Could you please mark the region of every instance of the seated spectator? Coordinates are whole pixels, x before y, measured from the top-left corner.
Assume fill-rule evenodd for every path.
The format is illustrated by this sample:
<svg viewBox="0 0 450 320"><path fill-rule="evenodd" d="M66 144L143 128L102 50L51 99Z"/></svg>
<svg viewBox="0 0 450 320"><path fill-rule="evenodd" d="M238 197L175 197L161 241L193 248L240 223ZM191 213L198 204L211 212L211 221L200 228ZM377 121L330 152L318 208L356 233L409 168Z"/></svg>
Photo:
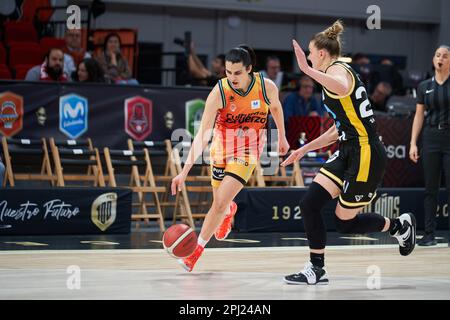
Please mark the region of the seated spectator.
<svg viewBox="0 0 450 320"><path fill-rule="evenodd" d="M188 58L188 65L190 74L193 79L194 77L194 84L198 85L211 86L215 85L219 79L226 77L225 70L225 55L221 54L217 55L212 62L211 69L212 70L208 70L201 61L195 51L195 47L192 41L190 51Z"/></svg>
<svg viewBox="0 0 450 320"><path fill-rule="evenodd" d="M402 77L394 64L391 60L386 58L387 59L382 59L380 65L374 67L372 74L371 72L371 77L370 81L372 85L370 86L374 89L380 82L386 82L390 84L392 88L392 93L396 95L404 95L403 81ZM369 90L369 92L373 92L373 90Z"/></svg>
<svg viewBox="0 0 450 320"><path fill-rule="evenodd" d="M392 88L390 84L386 82L379 82L374 91L370 96L369 98L373 110L384 112L387 112L386 105L387 102L392 93Z"/></svg>
<svg viewBox="0 0 450 320"><path fill-rule="evenodd" d="M369 58L365 54L361 53L357 53L352 57L352 61L351 65L355 71L359 74L361 79L365 84L367 86L369 82L370 74L372 70L371 62Z"/></svg>
<svg viewBox="0 0 450 320"><path fill-rule="evenodd" d="M71 75L75 71L77 66L86 58L91 58L91 56L82 46L82 35L81 30L77 29L67 29L64 37L65 41L65 47L62 48L64 53L64 70L67 74Z"/></svg>
<svg viewBox="0 0 450 320"><path fill-rule="evenodd" d="M121 50L121 41L119 35L116 33L111 33L106 36L103 47L103 50L100 54L97 59L101 66L104 72L106 81L110 83L127 84L138 84L136 79L131 78L132 74L130 69L128 65L127 59L122 55Z"/></svg>
<svg viewBox="0 0 450 320"><path fill-rule="evenodd" d="M293 92L286 97L283 103L283 111L286 128L290 116L324 116L325 112L324 108L319 101L315 98L314 93L314 89L315 85L313 79L306 75L303 75L299 81L299 87L297 91Z"/></svg>
<svg viewBox="0 0 450 320"><path fill-rule="evenodd" d="M276 85L280 91L284 89L284 88L288 83L288 82L285 75L283 71L281 71L281 66L279 58L275 56L269 56L266 60L266 70L261 71L264 77L271 79Z"/></svg>
<svg viewBox="0 0 450 320"><path fill-rule="evenodd" d="M96 82L98 83L105 82L104 73L102 68L96 60L91 58L87 58L82 61L78 66L77 70L72 75L73 80L79 82Z"/></svg>
<svg viewBox="0 0 450 320"><path fill-rule="evenodd" d="M68 75L63 72L63 66L64 54L62 50L58 48L51 48L47 54L43 63L30 69L27 73L25 80L28 81L56 81L63 82L70 81Z"/></svg>

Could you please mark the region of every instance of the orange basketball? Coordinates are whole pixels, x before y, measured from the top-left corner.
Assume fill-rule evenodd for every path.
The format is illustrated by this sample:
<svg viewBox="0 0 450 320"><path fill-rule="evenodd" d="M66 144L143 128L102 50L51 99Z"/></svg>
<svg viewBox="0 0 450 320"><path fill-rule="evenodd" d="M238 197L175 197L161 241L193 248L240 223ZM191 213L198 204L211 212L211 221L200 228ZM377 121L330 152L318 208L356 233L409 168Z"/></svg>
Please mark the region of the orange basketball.
<svg viewBox="0 0 450 320"><path fill-rule="evenodd" d="M162 242L165 249L172 257L177 258L183 258L188 256L193 253L197 245L197 236L194 230L188 226L184 224L177 224L173 225L167 229L163 236Z"/></svg>

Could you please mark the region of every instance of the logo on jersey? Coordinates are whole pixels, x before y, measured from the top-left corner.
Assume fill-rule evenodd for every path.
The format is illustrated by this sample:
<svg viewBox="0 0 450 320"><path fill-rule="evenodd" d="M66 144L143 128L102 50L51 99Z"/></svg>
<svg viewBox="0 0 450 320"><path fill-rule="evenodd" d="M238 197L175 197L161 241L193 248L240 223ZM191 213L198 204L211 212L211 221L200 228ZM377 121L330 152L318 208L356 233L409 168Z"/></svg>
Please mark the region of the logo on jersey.
<svg viewBox="0 0 450 320"><path fill-rule="evenodd" d="M349 182L348 181L344 181L343 184L343 192L346 193L349 186Z"/></svg>
<svg viewBox="0 0 450 320"><path fill-rule="evenodd" d="M252 110L259 109L260 107L260 100L252 100L251 103L251 108Z"/></svg>
<svg viewBox="0 0 450 320"><path fill-rule="evenodd" d="M10 137L14 135L22 129L23 125L23 117L24 113L23 106L23 100L22 96L17 95L11 92L5 92L0 95L0 132L6 137Z"/></svg>
<svg viewBox="0 0 450 320"><path fill-rule="evenodd" d="M225 175L225 168L221 168L213 166L212 171L212 177L216 180L223 180L223 179Z"/></svg>
<svg viewBox="0 0 450 320"><path fill-rule="evenodd" d="M258 123L265 124L267 121L267 113L263 112L253 112L255 113L247 114L241 114L235 115L228 113L226 117L226 123L233 124L237 124L237 123L241 124L246 123Z"/></svg>
<svg viewBox="0 0 450 320"><path fill-rule="evenodd" d="M70 138L75 139L81 136L88 128L88 100L84 97L80 96L76 94L71 94L60 97L59 106L59 127L60 131Z"/></svg>
<svg viewBox="0 0 450 320"><path fill-rule="evenodd" d="M230 106L230 110L233 112L237 111L236 110L236 105L235 104L231 104Z"/></svg>
<svg viewBox="0 0 450 320"><path fill-rule="evenodd" d="M333 161L339 157L339 150L338 150L325 162L328 163L329 163Z"/></svg>
<svg viewBox="0 0 450 320"><path fill-rule="evenodd" d="M357 195L356 194L355 199L357 202L361 201L364 196L362 195Z"/></svg>

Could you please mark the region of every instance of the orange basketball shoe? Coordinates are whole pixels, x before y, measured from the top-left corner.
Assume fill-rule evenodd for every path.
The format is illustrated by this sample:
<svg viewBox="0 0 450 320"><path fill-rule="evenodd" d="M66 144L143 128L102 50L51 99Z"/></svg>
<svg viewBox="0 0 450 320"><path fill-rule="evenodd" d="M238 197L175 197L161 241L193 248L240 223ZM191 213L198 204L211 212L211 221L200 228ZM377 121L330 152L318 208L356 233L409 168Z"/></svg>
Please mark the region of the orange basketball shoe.
<svg viewBox="0 0 450 320"><path fill-rule="evenodd" d="M185 258L181 259L178 259L178 261L183 268L188 272L191 272L193 269L197 261L200 257L204 250L204 247L200 246L202 245L197 244L197 246L193 253L189 256Z"/></svg>
<svg viewBox="0 0 450 320"><path fill-rule="evenodd" d="M221 241L227 238L228 234L231 232L232 226L231 226L233 218L237 211L237 205L233 200L230 205L230 211L225 217L222 223L216 231L214 235L217 240Z"/></svg>

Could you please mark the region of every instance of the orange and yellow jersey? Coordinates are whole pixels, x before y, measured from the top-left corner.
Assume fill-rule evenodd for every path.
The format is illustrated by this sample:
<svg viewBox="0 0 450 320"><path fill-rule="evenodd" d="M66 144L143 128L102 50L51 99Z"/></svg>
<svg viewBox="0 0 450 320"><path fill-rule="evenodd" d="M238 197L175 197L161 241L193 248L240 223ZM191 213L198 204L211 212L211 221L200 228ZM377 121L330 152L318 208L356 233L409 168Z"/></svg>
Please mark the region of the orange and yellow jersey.
<svg viewBox="0 0 450 320"><path fill-rule="evenodd" d="M231 157L236 158L246 158L250 157L258 159L265 142L265 133L267 125L268 115L270 102L267 95L263 76L259 73L253 73L250 85L245 93L234 89L226 77L218 81L222 102L222 107L218 111L215 123L214 134L211 148L211 152L214 162L221 161L226 161Z"/></svg>

